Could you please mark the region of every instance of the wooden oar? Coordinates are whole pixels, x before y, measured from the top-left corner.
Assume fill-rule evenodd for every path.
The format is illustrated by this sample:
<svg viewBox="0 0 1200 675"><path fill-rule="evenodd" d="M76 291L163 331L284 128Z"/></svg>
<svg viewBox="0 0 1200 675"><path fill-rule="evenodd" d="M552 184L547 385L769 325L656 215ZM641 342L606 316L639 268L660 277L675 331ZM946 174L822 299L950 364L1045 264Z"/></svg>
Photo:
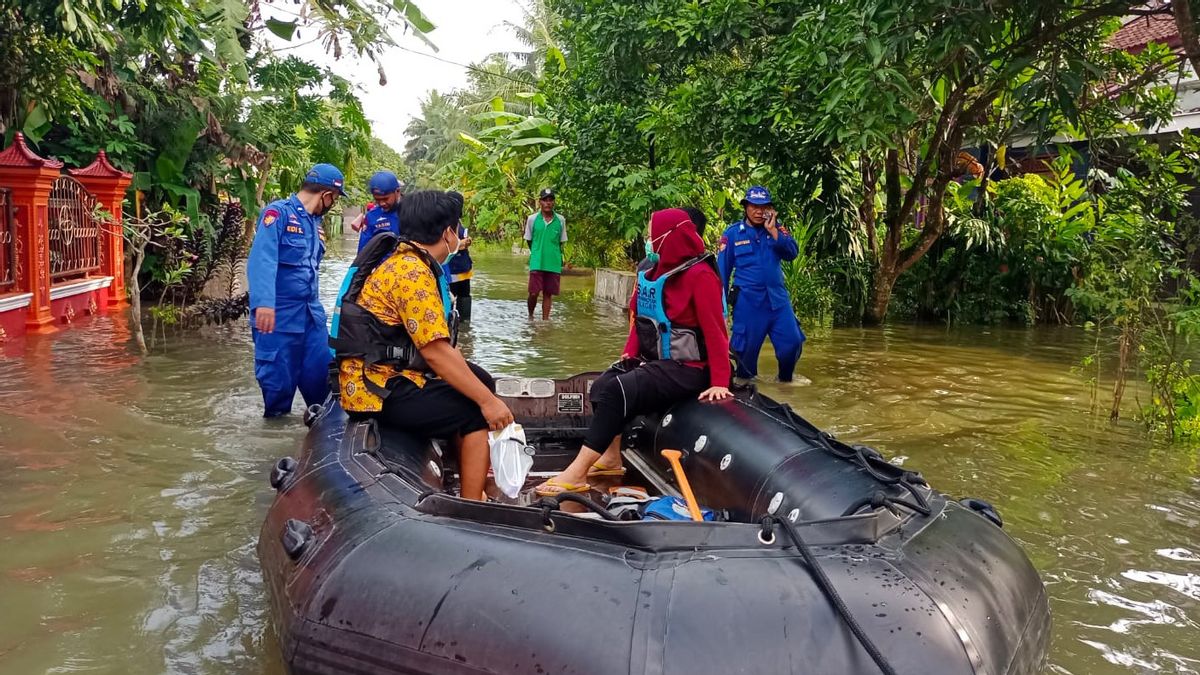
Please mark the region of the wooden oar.
<svg viewBox="0 0 1200 675"><path fill-rule="evenodd" d="M701 512L682 467L680 460L682 455L681 450L665 449L661 451L661 455L668 460L678 481L691 517L693 521L702 522L703 518Z"/></svg>

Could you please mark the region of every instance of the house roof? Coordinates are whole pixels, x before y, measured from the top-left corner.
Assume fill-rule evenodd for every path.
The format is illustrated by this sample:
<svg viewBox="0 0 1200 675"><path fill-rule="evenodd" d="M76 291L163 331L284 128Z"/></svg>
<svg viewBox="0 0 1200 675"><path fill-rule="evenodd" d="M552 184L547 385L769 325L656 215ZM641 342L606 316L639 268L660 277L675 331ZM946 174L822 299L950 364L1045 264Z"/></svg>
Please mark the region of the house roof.
<svg viewBox="0 0 1200 675"><path fill-rule="evenodd" d="M1141 52L1150 42L1163 43L1173 48L1178 48L1181 43L1174 19L1170 13L1136 17L1130 20L1114 33L1108 42L1112 47L1133 53Z"/></svg>

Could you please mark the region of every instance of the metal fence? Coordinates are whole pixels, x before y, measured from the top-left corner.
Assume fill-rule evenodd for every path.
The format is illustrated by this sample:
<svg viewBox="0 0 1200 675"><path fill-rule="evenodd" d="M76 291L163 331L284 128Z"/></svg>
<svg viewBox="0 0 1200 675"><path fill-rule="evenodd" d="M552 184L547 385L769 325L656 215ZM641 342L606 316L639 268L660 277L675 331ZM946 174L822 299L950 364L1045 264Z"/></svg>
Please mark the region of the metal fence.
<svg viewBox="0 0 1200 675"><path fill-rule="evenodd" d="M12 201L11 190L7 188L0 188L0 293L11 291L15 286L17 279L16 235L15 231L16 225L14 208Z"/></svg>
<svg viewBox="0 0 1200 675"><path fill-rule="evenodd" d="M84 276L101 268L100 252L101 222L97 218L98 201L76 180L68 176L60 176L53 184L49 200L49 239L51 280L55 281Z"/></svg>

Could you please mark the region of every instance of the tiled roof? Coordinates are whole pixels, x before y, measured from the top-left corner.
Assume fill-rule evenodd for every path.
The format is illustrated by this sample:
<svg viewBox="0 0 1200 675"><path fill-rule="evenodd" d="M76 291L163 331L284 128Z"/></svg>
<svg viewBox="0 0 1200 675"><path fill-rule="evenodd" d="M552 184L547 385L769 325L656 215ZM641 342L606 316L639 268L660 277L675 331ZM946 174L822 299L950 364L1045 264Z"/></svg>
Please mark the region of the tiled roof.
<svg viewBox="0 0 1200 675"><path fill-rule="evenodd" d="M1109 43L1112 47L1126 51L1136 53L1144 49L1148 43L1153 42L1163 43L1173 48L1181 46L1173 15L1167 14L1136 17L1125 24L1110 38Z"/></svg>
<svg viewBox="0 0 1200 675"><path fill-rule="evenodd" d="M113 166L107 157L105 150L101 149L92 163L86 167L77 169L68 169L69 173L74 176L121 178L131 178L132 174L121 171Z"/></svg>
<svg viewBox="0 0 1200 675"><path fill-rule="evenodd" d="M32 151L26 143L23 133L17 131L11 145L0 153L0 166L61 168L63 163L53 159L42 158Z"/></svg>

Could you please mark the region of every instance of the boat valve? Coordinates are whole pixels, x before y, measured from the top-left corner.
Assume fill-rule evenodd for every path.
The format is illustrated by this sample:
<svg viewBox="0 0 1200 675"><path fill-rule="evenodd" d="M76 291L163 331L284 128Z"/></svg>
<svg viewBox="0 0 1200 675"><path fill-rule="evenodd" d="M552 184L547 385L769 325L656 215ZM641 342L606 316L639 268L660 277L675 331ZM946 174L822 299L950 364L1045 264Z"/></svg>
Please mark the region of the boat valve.
<svg viewBox="0 0 1200 675"><path fill-rule="evenodd" d="M1003 528L1003 520L998 512L989 502L975 498L963 498L959 503L987 519L999 527Z"/></svg>
<svg viewBox="0 0 1200 675"><path fill-rule="evenodd" d="M317 417L321 415L325 408L320 404L314 404L305 409L303 416L303 422L307 427L311 427Z"/></svg>
<svg viewBox="0 0 1200 675"><path fill-rule="evenodd" d="M292 561L298 560L307 548L314 533L312 527L305 522L295 519L288 519L282 533L282 544L285 552Z"/></svg>
<svg viewBox="0 0 1200 675"><path fill-rule="evenodd" d="M292 475L298 464L296 460L289 455L278 460L272 468L269 478L270 485L278 491L282 490L287 479Z"/></svg>

